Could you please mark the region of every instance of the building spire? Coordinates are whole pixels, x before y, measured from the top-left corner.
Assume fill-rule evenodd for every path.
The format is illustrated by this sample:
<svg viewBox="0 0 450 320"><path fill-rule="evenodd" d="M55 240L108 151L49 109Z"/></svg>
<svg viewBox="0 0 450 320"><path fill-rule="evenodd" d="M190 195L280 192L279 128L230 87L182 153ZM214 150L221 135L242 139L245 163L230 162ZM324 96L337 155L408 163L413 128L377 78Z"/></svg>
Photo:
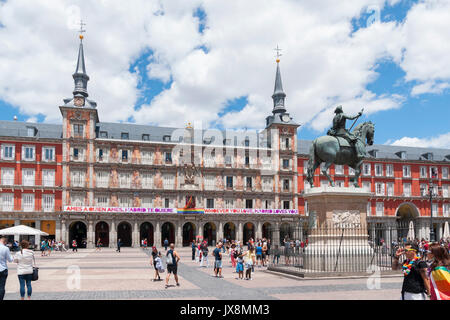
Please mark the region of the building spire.
<svg viewBox="0 0 450 320"><path fill-rule="evenodd" d="M79 96L88 97L87 86L87 82L89 81L89 77L86 73L85 61L84 57L83 42L84 37L83 34L86 31L82 28L85 24L81 19L80 24L80 36L79 34L80 42L77 65L75 73L74 72L73 77L75 84L75 88L73 92L74 96Z"/></svg>
<svg viewBox="0 0 450 320"><path fill-rule="evenodd" d="M274 92L272 96L272 97L274 104L273 113L281 113L286 112L285 105L284 107L284 102L286 95L283 90L281 76L280 68L279 65L280 59L279 59L281 55L280 53L281 49L279 49L277 44L277 48L273 50L277 51L276 59L277 65L275 83Z"/></svg>

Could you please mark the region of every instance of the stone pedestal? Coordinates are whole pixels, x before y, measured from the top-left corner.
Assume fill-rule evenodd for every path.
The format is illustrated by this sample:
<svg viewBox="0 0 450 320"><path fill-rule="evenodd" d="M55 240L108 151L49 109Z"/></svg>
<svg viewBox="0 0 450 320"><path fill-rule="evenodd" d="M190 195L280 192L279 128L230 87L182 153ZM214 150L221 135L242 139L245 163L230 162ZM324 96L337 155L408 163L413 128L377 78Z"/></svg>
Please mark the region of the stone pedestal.
<svg viewBox="0 0 450 320"><path fill-rule="evenodd" d="M310 215L310 225L308 234L308 245L305 251L303 267L312 272L365 272L370 263L373 253L368 241L367 220L367 204L372 194L360 188L324 187L305 190L304 198L308 203Z"/></svg>

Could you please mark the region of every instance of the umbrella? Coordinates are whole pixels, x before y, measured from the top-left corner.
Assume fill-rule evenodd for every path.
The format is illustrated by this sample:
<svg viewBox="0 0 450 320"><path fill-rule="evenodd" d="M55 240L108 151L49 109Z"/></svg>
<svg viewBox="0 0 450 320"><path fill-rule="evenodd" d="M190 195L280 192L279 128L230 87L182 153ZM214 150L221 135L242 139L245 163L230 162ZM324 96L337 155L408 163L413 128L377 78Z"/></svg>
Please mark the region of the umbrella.
<svg viewBox="0 0 450 320"><path fill-rule="evenodd" d="M413 221L410 221L408 234L407 235L407 239L410 240L414 240L415 238L414 230L414 226Z"/></svg>
<svg viewBox="0 0 450 320"><path fill-rule="evenodd" d="M444 239L450 238L450 233L448 221L446 221L444 225L444 229L443 236Z"/></svg>
<svg viewBox="0 0 450 320"><path fill-rule="evenodd" d="M48 236L49 234L37 229L32 228L24 225L20 225L12 227L3 229L0 230L0 235L35 235Z"/></svg>

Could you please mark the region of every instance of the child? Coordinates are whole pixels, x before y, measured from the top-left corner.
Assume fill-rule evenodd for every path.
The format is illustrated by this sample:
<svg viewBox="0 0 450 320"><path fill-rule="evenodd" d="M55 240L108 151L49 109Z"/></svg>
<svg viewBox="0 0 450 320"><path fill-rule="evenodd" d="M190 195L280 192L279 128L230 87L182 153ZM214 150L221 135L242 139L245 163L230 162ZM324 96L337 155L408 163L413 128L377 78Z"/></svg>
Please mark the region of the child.
<svg viewBox="0 0 450 320"><path fill-rule="evenodd" d="M239 252L237 259L237 264L236 271L238 274L238 278L236 279L243 279L244 264L244 260L243 253L241 252Z"/></svg>

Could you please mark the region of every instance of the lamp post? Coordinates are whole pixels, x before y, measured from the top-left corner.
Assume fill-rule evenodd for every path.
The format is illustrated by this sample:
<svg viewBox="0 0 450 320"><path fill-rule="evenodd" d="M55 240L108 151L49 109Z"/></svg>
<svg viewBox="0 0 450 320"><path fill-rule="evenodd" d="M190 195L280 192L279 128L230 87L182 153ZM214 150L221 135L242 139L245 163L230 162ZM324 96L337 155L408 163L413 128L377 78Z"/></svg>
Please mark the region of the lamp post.
<svg viewBox="0 0 450 320"><path fill-rule="evenodd" d="M432 242L436 241L433 222L433 196L438 196L439 193L442 188L443 187L438 186L437 194L434 193L434 189L433 178L437 178L437 174L434 169L435 168L432 168L429 183L428 194L430 202L430 241ZM426 190L422 189L423 195L425 195L425 191Z"/></svg>

